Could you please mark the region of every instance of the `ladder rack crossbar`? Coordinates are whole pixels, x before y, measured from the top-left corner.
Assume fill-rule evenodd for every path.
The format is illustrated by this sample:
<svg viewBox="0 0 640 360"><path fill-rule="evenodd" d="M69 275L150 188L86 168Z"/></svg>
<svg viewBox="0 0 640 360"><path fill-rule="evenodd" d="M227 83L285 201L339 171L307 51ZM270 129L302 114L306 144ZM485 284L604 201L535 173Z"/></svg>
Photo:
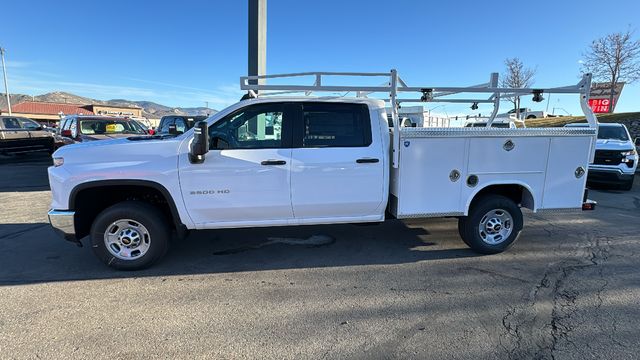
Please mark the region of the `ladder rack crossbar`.
<svg viewBox="0 0 640 360"><path fill-rule="evenodd" d="M498 112L501 99L525 95L534 94L534 101L541 101L541 94L579 94L581 107L590 126L594 128L598 126L597 119L588 104L589 94L591 83L591 74L584 74L581 80L575 85L559 87L541 88L511 88L498 86L498 73L491 73L490 82L468 87L434 86L409 86L398 75L397 70L393 69L389 72L308 72L251 76L240 77L241 89L249 91L249 97L256 96L259 91L268 91L259 95L278 95L303 92L306 96L314 92L355 92L357 97L364 97L373 93L387 93L391 104L391 116L393 120L393 149L392 166L397 169L399 161L400 143L400 130L398 118L398 107L400 103L413 102L426 102L471 103L474 107L481 103L493 103L493 110L487 122L486 126L490 128ZM388 79L383 85L374 86L368 85L325 85L322 78L330 76L353 77L384 77ZM313 85L291 84L265 84L266 79L283 79L301 77L313 77ZM488 99L453 98L449 97L458 94L483 94L490 94ZM418 93L423 95L419 98L398 98L398 93Z"/></svg>

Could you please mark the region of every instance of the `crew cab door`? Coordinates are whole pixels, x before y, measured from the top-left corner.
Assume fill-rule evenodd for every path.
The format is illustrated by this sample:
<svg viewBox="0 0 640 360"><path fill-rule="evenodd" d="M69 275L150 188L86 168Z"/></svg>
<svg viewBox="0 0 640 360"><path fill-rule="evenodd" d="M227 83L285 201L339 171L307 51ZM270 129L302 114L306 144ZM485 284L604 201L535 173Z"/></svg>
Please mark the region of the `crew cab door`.
<svg viewBox="0 0 640 360"><path fill-rule="evenodd" d="M204 162L200 164L191 164L184 152L180 157L180 179L182 195L190 216L199 228L234 226L285 224L293 218L290 194L291 138L291 119L292 113L290 105L283 103L265 103L250 105L235 111L209 126L210 149Z"/></svg>
<svg viewBox="0 0 640 360"><path fill-rule="evenodd" d="M291 185L291 197L296 221L314 223L325 221L353 218L361 219L368 216L381 216L384 210L383 201L385 167L382 141L379 132L379 126L373 133L368 106L364 104L356 104L324 102L303 102L298 105L298 115L294 132L294 148L292 152Z"/></svg>

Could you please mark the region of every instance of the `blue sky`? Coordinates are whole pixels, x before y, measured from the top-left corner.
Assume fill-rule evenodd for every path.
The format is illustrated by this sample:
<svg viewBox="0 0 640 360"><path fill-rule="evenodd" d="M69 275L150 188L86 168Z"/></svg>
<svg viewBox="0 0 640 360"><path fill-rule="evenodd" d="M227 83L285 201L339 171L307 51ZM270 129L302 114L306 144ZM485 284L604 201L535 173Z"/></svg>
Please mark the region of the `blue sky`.
<svg viewBox="0 0 640 360"><path fill-rule="evenodd" d="M503 72L505 57L520 57L526 65L538 69L534 84L541 87L573 84L578 81L581 55L591 40L609 33L634 28L640 38L640 0L607 1L432 1L330 0L316 1L268 0L267 73L307 71L386 71L395 67L411 86L465 86L485 82L492 71ZM247 1L128 1L112 0L107 2L41 1L12 1L2 5L3 16L0 45L6 48L11 92L34 95L57 90L100 99L125 98L133 100L149 100L172 106L204 106L208 100L210 107L220 109L241 97L238 77L246 74ZM640 111L640 84L625 87L616 111ZM578 101L573 97L551 97L548 111L579 113ZM465 108L449 105L440 109L450 114L464 112ZM540 111L547 107L547 101L530 106ZM480 111L490 112L488 107L481 107Z"/></svg>

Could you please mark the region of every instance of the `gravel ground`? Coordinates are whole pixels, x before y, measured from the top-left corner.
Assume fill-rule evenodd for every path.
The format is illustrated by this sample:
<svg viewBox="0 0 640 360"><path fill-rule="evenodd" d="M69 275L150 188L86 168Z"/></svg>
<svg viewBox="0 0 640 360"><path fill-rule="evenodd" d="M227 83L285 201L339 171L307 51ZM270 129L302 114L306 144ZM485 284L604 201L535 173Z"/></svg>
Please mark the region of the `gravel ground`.
<svg viewBox="0 0 640 360"><path fill-rule="evenodd" d="M640 183L630 192L599 190L590 194L600 204L595 212L546 215L526 213L526 226L518 242L507 253L481 257L468 250L457 235L455 220L391 221L375 226L343 225L209 231L195 233L184 241L174 243L168 256L153 268L139 272L117 272L104 267L86 247L80 248L56 238L45 222L49 196L46 177L47 158L29 157L21 159L0 159L0 190L4 204L0 219L0 358L281 358L340 358L527 359L638 359L640 311ZM297 240L319 235L332 240L299 244Z"/></svg>

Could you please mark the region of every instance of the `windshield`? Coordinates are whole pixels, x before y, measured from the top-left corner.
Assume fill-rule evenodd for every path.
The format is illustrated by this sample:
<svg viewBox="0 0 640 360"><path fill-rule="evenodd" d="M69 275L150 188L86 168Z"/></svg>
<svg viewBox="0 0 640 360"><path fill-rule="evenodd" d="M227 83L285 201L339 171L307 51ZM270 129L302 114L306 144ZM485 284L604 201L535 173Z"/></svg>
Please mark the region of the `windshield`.
<svg viewBox="0 0 640 360"><path fill-rule="evenodd" d="M87 119L85 120L80 120L80 127L82 134L88 135L111 134L144 134L145 132L135 121L103 119Z"/></svg>
<svg viewBox="0 0 640 360"><path fill-rule="evenodd" d="M624 127L620 126L600 126L598 132L598 139L608 139L625 141L629 140L627 133Z"/></svg>

